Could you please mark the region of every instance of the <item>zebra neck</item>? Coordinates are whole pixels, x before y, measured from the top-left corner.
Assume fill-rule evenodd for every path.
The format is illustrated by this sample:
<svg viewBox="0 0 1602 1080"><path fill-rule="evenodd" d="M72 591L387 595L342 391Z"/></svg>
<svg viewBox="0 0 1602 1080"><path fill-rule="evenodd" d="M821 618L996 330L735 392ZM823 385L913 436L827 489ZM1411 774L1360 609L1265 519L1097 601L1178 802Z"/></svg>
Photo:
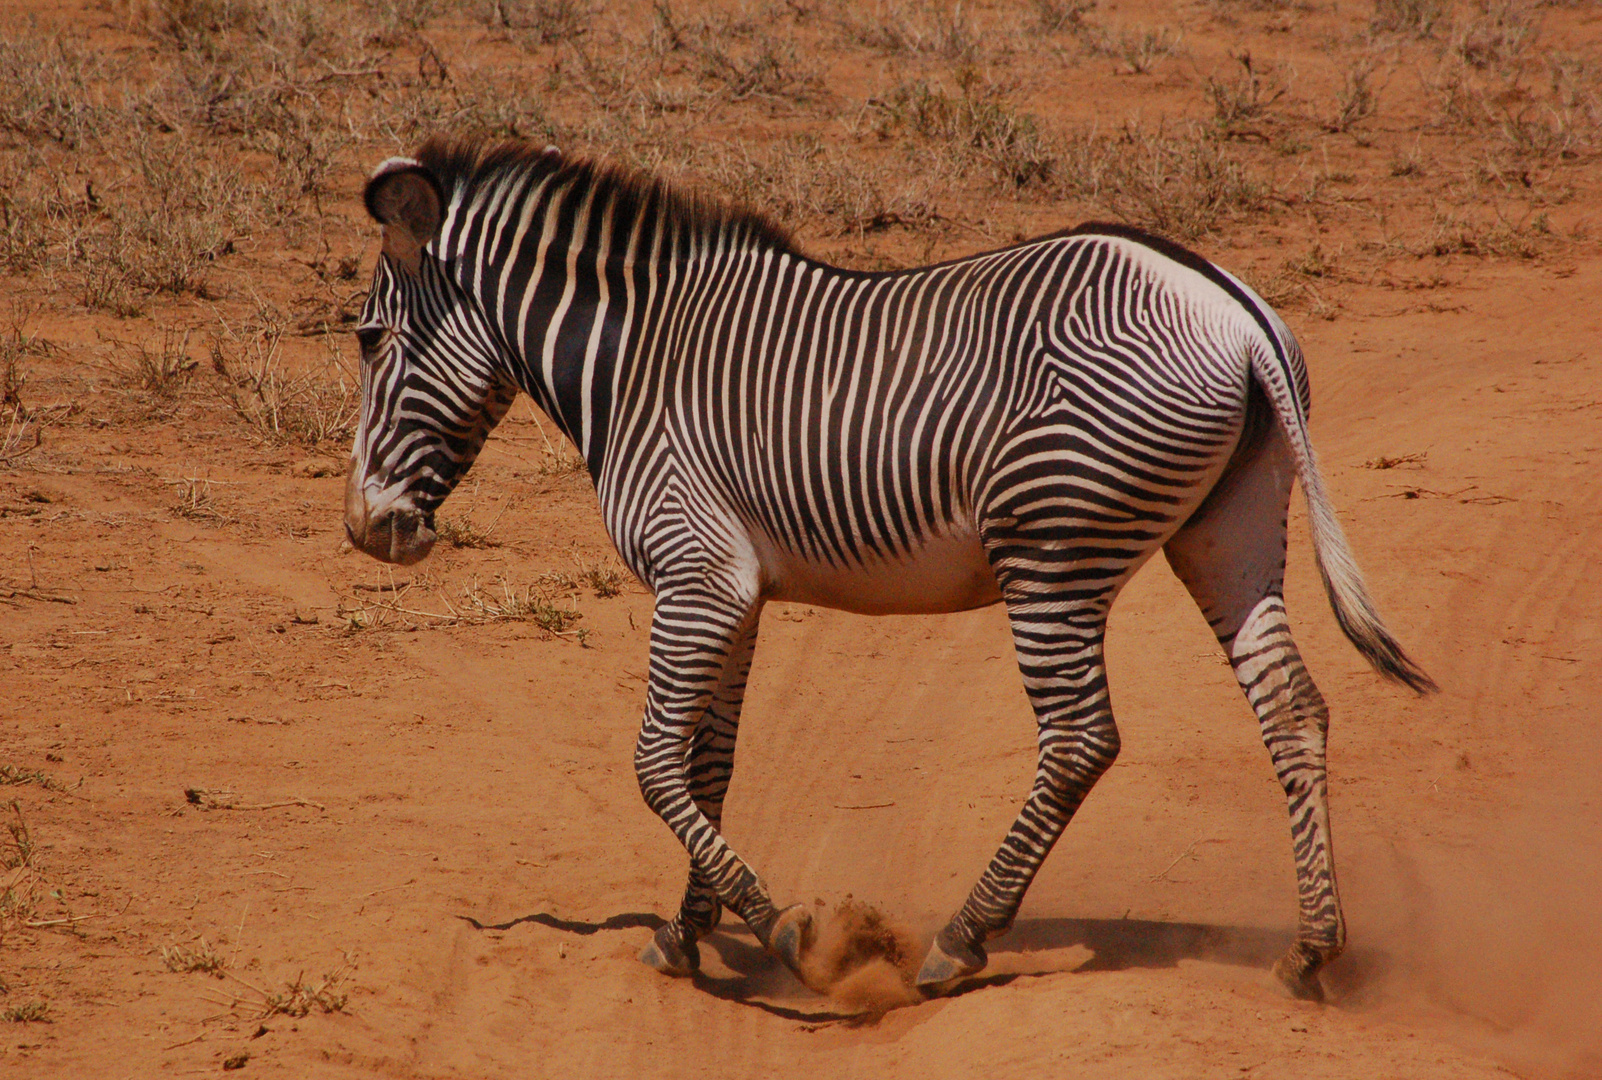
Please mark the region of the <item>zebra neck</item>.
<svg viewBox="0 0 1602 1080"><path fill-rule="evenodd" d="M749 251L751 238L737 229L682 224L650 203L624 216L613 202L592 192L547 192L535 211L524 210L524 218L542 219L499 269L479 274L478 294L502 334L512 361L512 376L581 452L593 477L599 477L621 401L653 381L666 357L682 354L691 313L728 267L729 260Z"/></svg>

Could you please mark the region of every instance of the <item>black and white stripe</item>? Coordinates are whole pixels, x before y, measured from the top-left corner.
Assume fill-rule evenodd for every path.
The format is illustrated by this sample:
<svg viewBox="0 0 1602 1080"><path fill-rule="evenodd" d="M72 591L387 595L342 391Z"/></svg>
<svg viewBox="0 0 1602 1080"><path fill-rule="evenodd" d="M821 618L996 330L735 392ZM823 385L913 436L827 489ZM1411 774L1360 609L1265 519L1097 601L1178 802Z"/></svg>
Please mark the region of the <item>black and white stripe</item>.
<svg viewBox="0 0 1602 1080"><path fill-rule="evenodd" d="M1323 490L1307 435L1308 378L1296 341L1276 315L1241 283L1186 250L1129 229L1097 224L938 266L893 273L846 272L807 258L763 218L681 195L654 181L514 145L437 141L379 168L366 193L386 240L362 324L364 409L346 499L351 539L376 556L408 562L428 552L434 513L518 390L529 393L583 452L618 552L656 595L647 703L635 760L643 795L689 850L693 870L680 913L641 955L663 971L686 973L698 963L696 944L728 906L796 969L811 933L803 911L775 909L767 889L718 832L762 603L785 598L871 613L950 611L1004 601L1040 734L1037 779L1015 823L961 910L935 940L919 982L940 985L984 966L983 940L1007 929L1041 862L1119 747L1101 649L1108 611L1132 572L1161 547L1211 622L1257 715L1290 805L1302 911L1299 940L1277 970L1296 993L1316 993L1316 972L1344 943L1329 840L1323 760L1327 714L1290 637L1281 601L1287 501L1293 476L1303 480L1320 567L1343 630L1382 673L1422 690L1432 684L1403 654L1374 613Z"/></svg>

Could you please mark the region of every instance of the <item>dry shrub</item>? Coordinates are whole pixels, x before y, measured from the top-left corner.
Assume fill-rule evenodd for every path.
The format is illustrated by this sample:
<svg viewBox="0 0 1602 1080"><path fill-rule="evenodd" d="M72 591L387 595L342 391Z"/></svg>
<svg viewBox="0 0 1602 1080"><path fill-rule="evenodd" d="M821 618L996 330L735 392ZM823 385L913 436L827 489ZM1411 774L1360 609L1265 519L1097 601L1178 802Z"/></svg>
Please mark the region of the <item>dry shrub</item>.
<svg viewBox="0 0 1602 1080"><path fill-rule="evenodd" d="M580 559L578 572L552 571L539 575L538 584L560 591L575 592L582 588L591 589L596 599L607 599L620 595L629 576L620 564L586 563Z"/></svg>
<svg viewBox="0 0 1602 1080"><path fill-rule="evenodd" d="M39 447L42 440L41 414L24 403L23 395L29 377L21 362L29 356L44 356L54 347L26 327L31 313L19 305L14 305L8 323L0 333L0 465L17 460Z"/></svg>
<svg viewBox="0 0 1602 1080"><path fill-rule="evenodd" d="M1538 33L1530 8L1517 0L1485 0L1478 15L1461 25L1452 38L1451 47L1464 63L1476 69L1499 67L1516 61L1535 39Z"/></svg>
<svg viewBox="0 0 1602 1080"><path fill-rule="evenodd" d="M1443 126L1469 132L1478 131L1494 138L1502 152L1519 159L1569 160L1595 154L1602 125L1602 101L1593 82L1587 87L1585 80L1595 72L1583 63L1553 75L1551 97L1538 97L1516 79L1511 83L1493 78L1489 83L1466 64L1449 70L1433 85Z"/></svg>
<svg viewBox="0 0 1602 1080"><path fill-rule="evenodd" d="M1035 116L1014 110L998 88L965 71L959 79L960 91L954 96L922 80L898 85L887 96L869 102L874 128L882 139L902 130L932 142L960 175L976 165L989 172L994 180L1005 186L1020 188L1050 180L1055 164L1055 156Z"/></svg>
<svg viewBox="0 0 1602 1080"><path fill-rule="evenodd" d="M1335 98L1335 110L1324 122L1325 129L1333 133L1344 133L1360 122L1374 115L1378 108L1378 92L1370 83L1374 70L1373 62L1365 58L1357 61L1344 72L1342 86L1337 90Z"/></svg>
<svg viewBox="0 0 1602 1080"><path fill-rule="evenodd" d="M1417 37L1428 37L1449 18L1450 8L1447 0L1375 0L1373 14L1370 20L1370 31L1377 33L1410 34Z"/></svg>
<svg viewBox="0 0 1602 1080"><path fill-rule="evenodd" d="M648 58L631 57L626 49L608 64L579 49L588 77L603 84L609 99L623 99L657 113L671 112L701 104L757 98L800 100L815 95L822 85L821 68L800 50L792 38L774 35L766 25L715 15L686 20L665 0L653 3L654 25L646 43ZM640 78L640 60L654 61L655 78L649 81Z"/></svg>
<svg viewBox="0 0 1602 1080"><path fill-rule="evenodd" d="M0 271L17 274L28 273L43 261L48 240L46 227L47 213L41 202L35 195L23 169L13 167L9 160L0 163Z"/></svg>
<svg viewBox="0 0 1602 1080"><path fill-rule="evenodd" d="M717 150L710 160L695 162L697 168L721 194L742 205L757 207L785 222L818 222L837 235L860 234L899 225L917 225L931 216L927 203L912 189L887 190L881 173L868 171L857 158L830 147L813 135L793 137L757 152L742 143Z"/></svg>
<svg viewBox="0 0 1602 1080"><path fill-rule="evenodd" d="M262 1018L280 1014L294 1018L306 1017L314 1009L323 1013L342 1012L348 1001L348 994L338 989L348 976L348 968L342 968L332 973L324 975L322 981L314 984L305 981L302 974L286 985L282 991L266 995L261 1012Z"/></svg>
<svg viewBox="0 0 1602 1080"><path fill-rule="evenodd" d="M163 331L159 340L133 342L113 341L114 356L109 365L118 382L126 388L143 392L159 403L172 404L187 387L198 362L189 355L190 332L169 327Z"/></svg>
<svg viewBox="0 0 1602 1080"><path fill-rule="evenodd" d="M1036 24L1040 30L1049 34L1067 31L1077 32L1084 27L1084 16L1097 6L1097 0L1031 0L1036 14Z"/></svg>
<svg viewBox="0 0 1602 1080"><path fill-rule="evenodd" d="M915 0L907 4L900 0L877 0L872 10L859 10L842 3L837 16L837 23L845 42L892 54L923 54L961 62L976 60L982 48L982 39L960 3L949 4L931 0Z"/></svg>
<svg viewBox="0 0 1602 1080"><path fill-rule="evenodd" d="M59 199L63 238L59 246L67 262L77 268L82 284L81 298L87 307L125 317L141 313L141 298L153 294L211 296L209 277L216 260L234 251L236 237L247 231L249 193L236 167L228 167L198 153L186 140L142 141L133 147L140 182L127 197L103 204L90 188L81 205Z"/></svg>
<svg viewBox="0 0 1602 1080"><path fill-rule="evenodd" d="M398 146L410 146L436 131L448 130L457 133L564 143L563 130L548 116L541 96L526 84L503 85L486 74L482 80L474 74L439 85L415 84L405 89L377 121L379 132Z"/></svg>
<svg viewBox="0 0 1602 1080"><path fill-rule="evenodd" d="M98 137L114 114L102 101L108 74L101 59L67 38L55 37L0 38L0 130L8 130L27 138L45 138L73 150Z"/></svg>
<svg viewBox="0 0 1602 1080"><path fill-rule="evenodd" d="M577 40L589 33L596 9L586 0L492 0L488 20L492 26L527 33L535 44L548 45Z"/></svg>
<svg viewBox="0 0 1602 1080"><path fill-rule="evenodd" d="M1207 130L1194 125L1170 131L1160 127L1154 130L1132 123L1113 136L1079 135L1067 141L1059 183L1071 192L1095 201L1132 223L1171 236L1192 240L1213 230L1223 219L1263 211L1268 190L1220 140Z"/></svg>
<svg viewBox="0 0 1602 1080"><path fill-rule="evenodd" d="M1490 221L1465 217L1437 207L1432 226L1420 253L1439 257L1457 254L1476 256L1493 256L1530 259L1540 254L1541 242L1550 237L1550 228L1544 215L1536 215L1526 223L1508 221L1499 217Z"/></svg>
<svg viewBox="0 0 1602 1080"><path fill-rule="evenodd" d="M353 436L360 407L357 378L348 371L333 334L322 337L328 350L321 370L290 372L283 361L282 345L286 324L282 315L262 304L255 325L234 325L220 319L221 335L212 342L211 358L220 397L257 436L275 442L301 445L313 449L326 441L345 441Z"/></svg>
<svg viewBox="0 0 1602 1080"><path fill-rule="evenodd" d="M1233 79L1222 79L1209 75L1206 80L1207 94L1213 106L1214 122L1227 133L1236 134L1241 125L1267 119L1273 106L1288 90L1272 67L1265 68L1256 64L1250 52L1243 52L1235 57L1241 69Z"/></svg>
<svg viewBox="0 0 1602 1080"><path fill-rule="evenodd" d="M1115 32L1098 29L1089 32L1086 41L1087 50L1093 55L1106 56L1121 59L1131 75L1150 73L1163 60L1174 54L1178 49L1183 36L1180 31L1164 26L1155 28L1121 28Z"/></svg>

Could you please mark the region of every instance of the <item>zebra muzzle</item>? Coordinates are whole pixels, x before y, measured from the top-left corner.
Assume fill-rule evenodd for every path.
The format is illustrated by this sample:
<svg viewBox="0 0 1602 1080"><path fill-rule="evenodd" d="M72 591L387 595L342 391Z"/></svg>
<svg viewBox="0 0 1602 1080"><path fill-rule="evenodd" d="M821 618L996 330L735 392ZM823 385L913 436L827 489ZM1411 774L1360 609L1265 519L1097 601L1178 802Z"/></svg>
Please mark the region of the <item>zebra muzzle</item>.
<svg viewBox="0 0 1602 1080"><path fill-rule="evenodd" d="M420 561L429 554L437 538L431 516L408 506L391 506L372 515L365 504L353 501L347 508L345 524L347 536L354 547L381 561L402 565L409 565Z"/></svg>

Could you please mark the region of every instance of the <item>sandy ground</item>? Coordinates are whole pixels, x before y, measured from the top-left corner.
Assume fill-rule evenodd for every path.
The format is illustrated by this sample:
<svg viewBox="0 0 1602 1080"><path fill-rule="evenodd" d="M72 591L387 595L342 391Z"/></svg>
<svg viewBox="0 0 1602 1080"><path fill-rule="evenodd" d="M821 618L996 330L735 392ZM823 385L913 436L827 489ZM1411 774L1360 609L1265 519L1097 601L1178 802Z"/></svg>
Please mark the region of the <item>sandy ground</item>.
<svg viewBox="0 0 1602 1080"><path fill-rule="evenodd" d="M1284 803L1256 726L1198 612L1161 559L1129 586L1113 617L1108 653L1124 746L1030 892L1015 930L992 945L992 967L954 994L869 1018L805 989L734 925L704 944L705 972L692 982L663 979L634 958L660 917L673 913L686 858L671 834L643 807L631 769L651 599L637 584L599 598L583 573L613 559L584 474L558 468L526 403L501 429L448 509L497 546L451 548L394 576L343 543L340 460L256 439L200 394L156 407L112 378L107 335L143 336L181 318L159 305L137 333L84 313L45 279L4 280L45 307L40 330L56 347L30 362L29 401L61 404L36 451L0 467L0 1010L47 1009L39 1022L0 1023L0 1077L1602 1077L1602 268L1594 243L1554 244L1540 258L1356 258L1322 319L1293 310L1314 379L1314 436L1347 532L1391 627L1443 690L1423 701L1381 682L1348 646L1331 619L1294 502L1287 604L1333 718L1329 766L1349 952L1326 971L1330 1003L1288 1000L1267 974L1290 938L1296 909ZM866 618L773 604L767 611L727 810L726 833L785 902L868 903L919 944L960 905L1025 796L1033 772L1033 729L1000 611L927 618ZM525 622L417 615L541 582L579 614L575 636ZM1266 264L1308 244L1298 210L1199 248L1228 266ZM982 248L1003 225L985 221L940 235L879 238L856 261ZM225 281L310 279L273 251ZM1008 209L1023 229L1064 225L1075 216L1040 200ZM1196 94L1195 79L1108 83L1127 97ZM1552 213L1574 235L1599 203L1584 188ZM1382 151L1346 139L1350 161L1384 172ZM374 245L353 226L365 276ZM1315 33L1294 37L1304 57L1323 47Z"/></svg>

